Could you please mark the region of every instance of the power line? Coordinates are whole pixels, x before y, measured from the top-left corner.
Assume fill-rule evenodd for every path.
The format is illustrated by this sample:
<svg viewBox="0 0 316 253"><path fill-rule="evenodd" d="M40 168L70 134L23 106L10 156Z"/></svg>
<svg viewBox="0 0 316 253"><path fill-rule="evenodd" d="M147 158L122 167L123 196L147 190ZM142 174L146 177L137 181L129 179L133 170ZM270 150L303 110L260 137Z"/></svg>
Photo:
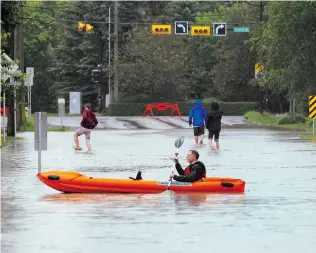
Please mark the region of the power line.
<svg viewBox="0 0 316 253"><path fill-rule="evenodd" d="M50 22L45 24L49 24L55 22L74 23L83 22L91 24L116 24L116 22L108 21L103 21L83 20L71 20L61 19L47 20L43 20L39 18L29 17L21 17L21 19L32 20L41 21L45 23L45 21L46 21ZM154 22L117 22L117 24L122 25L144 25L163 24L168 24L168 22L158 22L160 23ZM250 25L261 24L261 22L244 22L242 23L226 22L227 25ZM192 25L192 24L197 25L211 25L209 24L204 24L196 23L189 21L189 24ZM220 22L218 21L213 21L216 22Z"/></svg>

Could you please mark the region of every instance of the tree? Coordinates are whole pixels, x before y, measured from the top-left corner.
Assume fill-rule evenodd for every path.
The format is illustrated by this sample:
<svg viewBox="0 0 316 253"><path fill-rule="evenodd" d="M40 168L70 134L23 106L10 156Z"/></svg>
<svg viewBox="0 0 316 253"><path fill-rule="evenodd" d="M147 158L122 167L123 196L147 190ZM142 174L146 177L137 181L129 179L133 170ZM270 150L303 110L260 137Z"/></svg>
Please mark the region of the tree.
<svg viewBox="0 0 316 253"><path fill-rule="evenodd" d="M141 29L135 28L133 32L129 37L127 46L130 56L128 59L122 57L119 68L120 84L125 95L124 100L133 102L148 101L163 101L180 100L186 98L188 94L188 88L191 80L188 70L189 53L185 50L186 46L182 37L170 36L155 36L151 34L151 29L142 27Z"/></svg>
<svg viewBox="0 0 316 253"><path fill-rule="evenodd" d="M30 67L34 67L35 74L34 79L34 84L32 88L32 107L33 111L52 111L56 110L57 103L56 101L55 92L53 88L55 77L49 69L52 66L55 48L61 42L61 26L57 21L61 13L65 12L70 6L69 2L49 2L27 1L24 6L24 15L28 18L23 22L25 23L24 28L25 62L25 66Z"/></svg>
<svg viewBox="0 0 316 253"><path fill-rule="evenodd" d="M301 112L306 112L308 95L316 94L316 50L315 46L316 36L316 2L270 2L266 9L269 19L262 28L256 30L251 40L252 50L257 52L259 60L264 66L264 76L260 82L261 86L268 87L274 94L279 95L285 92L289 99L297 99L299 107Z"/></svg>
<svg viewBox="0 0 316 253"><path fill-rule="evenodd" d="M57 96L64 97L68 101L68 95L70 91L79 91L83 93L83 102L87 101L91 102L92 106L96 106L97 102L97 88L93 82L91 77L91 73L94 68L96 68L100 60L104 63L107 53L107 47L104 46L107 40L108 26L106 23L107 17L107 10L110 3L106 2L101 3L97 2L73 2L69 13L61 15L61 18L69 20L82 20L83 23L89 23L89 20L93 20L97 22L89 24L93 26L93 32L77 31L77 22L64 23L62 27L62 40L55 50L55 55L53 65L50 69L56 77L54 87Z"/></svg>
<svg viewBox="0 0 316 253"><path fill-rule="evenodd" d="M1 24L2 28L1 37L2 50L1 48L1 65L10 69L13 63L19 64L19 61L7 62L3 55L5 52L12 60L16 56L14 50L15 41L18 41L14 36L14 31L21 21L19 20L20 2L8 1L10 2L3 2L1 5L1 20L3 20ZM6 92L7 99L8 115L8 119L7 132L8 136L14 136L14 108L13 89L8 82L4 82L1 78L1 85L2 89ZM23 96L23 92L17 94L16 98L18 102L17 105L21 105L24 99ZM18 116L21 114L21 110L17 110ZM19 121L17 121L17 128L19 128ZM21 74L21 79L23 76ZM18 90L24 90L23 89Z"/></svg>
<svg viewBox="0 0 316 253"><path fill-rule="evenodd" d="M259 86L250 86L249 84L254 77L255 54L250 51L250 48L247 42L251 36L246 33L236 33L228 29L226 38L224 37L216 37L216 43L215 52L217 63L213 70L214 78L213 77L214 85L218 93L218 98L224 101L258 101ZM214 22L222 20L226 20L230 29L232 29L232 24L249 24L258 22L258 18L254 10L255 7L249 5L245 4L235 4L230 8L219 7L214 14L215 18Z"/></svg>

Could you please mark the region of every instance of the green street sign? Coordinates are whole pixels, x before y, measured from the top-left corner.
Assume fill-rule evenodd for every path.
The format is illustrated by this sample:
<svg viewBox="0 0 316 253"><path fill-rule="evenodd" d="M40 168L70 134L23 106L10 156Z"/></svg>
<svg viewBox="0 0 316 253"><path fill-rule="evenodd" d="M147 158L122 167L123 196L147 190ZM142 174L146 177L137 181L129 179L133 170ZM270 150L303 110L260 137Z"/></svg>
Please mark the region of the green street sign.
<svg viewBox="0 0 316 253"><path fill-rule="evenodd" d="M234 32L250 32L250 28L248 27L234 27Z"/></svg>

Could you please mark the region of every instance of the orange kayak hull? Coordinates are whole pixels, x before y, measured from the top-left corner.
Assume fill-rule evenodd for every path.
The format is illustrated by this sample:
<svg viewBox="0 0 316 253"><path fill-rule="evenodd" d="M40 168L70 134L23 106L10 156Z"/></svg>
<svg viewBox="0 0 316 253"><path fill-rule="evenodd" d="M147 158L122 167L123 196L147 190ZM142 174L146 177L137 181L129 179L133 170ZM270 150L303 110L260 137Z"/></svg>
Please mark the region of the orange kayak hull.
<svg viewBox="0 0 316 253"><path fill-rule="evenodd" d="M86 176L78 172L56 171L48 171L37 174L37 177L46 185L58 191L68 193L152 193L160 193L166 191L168 187L168 181L142 180L123 179L97 178ZM209 177L201 181L192 183L172 181L169 190L180 193L243 193L245 188L245 182L241 179Z"/></svg>

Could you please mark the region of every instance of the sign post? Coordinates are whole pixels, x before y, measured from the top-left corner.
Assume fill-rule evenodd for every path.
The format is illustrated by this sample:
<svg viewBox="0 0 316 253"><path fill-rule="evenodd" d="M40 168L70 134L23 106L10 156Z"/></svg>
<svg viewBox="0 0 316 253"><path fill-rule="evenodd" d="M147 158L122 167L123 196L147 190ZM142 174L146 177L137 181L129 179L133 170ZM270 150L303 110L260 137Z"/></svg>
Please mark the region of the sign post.
<svg viewBox="0 0 316 253"><path fill-rule="evenodd" d="M63 118L65 115L65 99L63 98L59 98L58 101L58 114L60 118L61 116L61 127L63 127Z"/></svg>
<svg viewBox="0 0 316 253"><path fill-rule="evenodd" d="M5 91L3 91L3 120L4 118L3 123L3 142L5 145L6 139L6 124L7 126L6 122L7 122L5 114L5 107L6 109L5 104L5 98L6 100L5 95Z"/></svg>
<svg viewBox="0 0 316 253"><path fill-rule="evenodd" d="M309 96L309 118L312 119L313 119L313 139L315 139L315 126L316 110L316 95L312 96Z"/></svg>
<svg viewBox="0 0 316 253"><path fill-rule="evenodd" d="M16 101L16 89L14 88L14 116L14 136L16 136L16 120L17 122L16 117L17 108ZM10 85L17 86L21 86L21 83L17 81L16 82L12 76L10 76ZM22 71L18 70L14 73L17 74L21 74L21 72Z"/></svg>
<svg viewBox="0 0 316 253"><path fill-rule="evenodd" d="M28 96L28 106L29 120L31 120L31 88L33 85L34 71L34 67L27 67L26 70L26 74L30 75L26 81L25 82L25 86L27 86Z"/></svg>
<svg viewBox="0 0 316 253"><path fill-rule="evenodd" d="M34 141L35 139L34 147L37 152L38 150L38 173L41 173L41 151L43 150L47 150L47 132L48 128L47 125L47 112L35 112L35 122Z"/></svg>
<svg viewBox="0 0 316 253"><path fill-rule="evenodd" d="M69 114L80 114L81 112L82 107L81 102L81 92L70 92L69 95Z"/></svg>

